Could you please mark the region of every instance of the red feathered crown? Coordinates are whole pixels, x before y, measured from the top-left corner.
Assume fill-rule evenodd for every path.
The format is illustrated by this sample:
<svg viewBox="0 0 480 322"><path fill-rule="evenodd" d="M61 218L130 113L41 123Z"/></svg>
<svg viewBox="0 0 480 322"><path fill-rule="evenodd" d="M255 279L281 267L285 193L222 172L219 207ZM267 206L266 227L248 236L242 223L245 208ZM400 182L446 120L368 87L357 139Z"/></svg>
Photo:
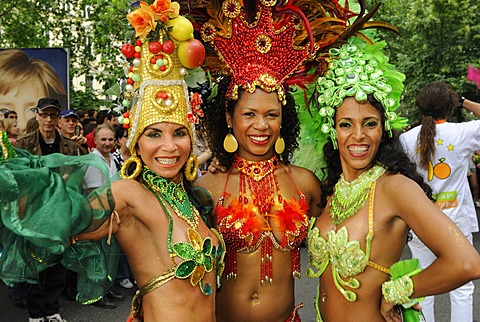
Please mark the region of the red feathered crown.
<svg viewBox="0 0 480 322"><path fill-rule="evenodd" d="M373 42L359 30L370 28L385 28L397 31L391 24L378 21L369 21L378 9L378 4L368 13L365 8L365 0L357 0L359 5L358 12L350 10L349 1L345 0L343 7L335 0L208 0L190 0L198 11L192 10L191 14L197 22L204 23L200 30L203 40L212 44L216 52L215 57L207 57L209 69L214 73L225 66L232 78L227 94L230 99L238 99L238 86L249 92L254 92L257 86L268 92L277 90L280 102L285 103L285 90L292 85L296 85L305 90L307 84L312 83L328 68L328 48L343 45L352 34L368 43ZM201 13L204 8L207 13L207 18ZM222 66L217 63L219 57Z"/></svg>
<svg viewBox="0 0 480 322"><path fill-rule="evenodd" d="M248 23L247 14L237 0L228 0L223 3L222 8L223 13L228 19L227 29L223 32L218 32L214 24L207 22L202 26L201 35L204 41L211 42L221 59L231 71L232 80L226 96L238 100L238 86L253 94L257 86L268 92L277 91L280 101L284 102L284 81L306 60L312 56L314 46L313 41L304 46L294 46L293 39L297 29L301 29L301 19L306 19L299 9L300 17L290 11L286 13L280 22L273 23L272 14L272 7L277 1L261 1L260 9L252 23Z"/></svg>

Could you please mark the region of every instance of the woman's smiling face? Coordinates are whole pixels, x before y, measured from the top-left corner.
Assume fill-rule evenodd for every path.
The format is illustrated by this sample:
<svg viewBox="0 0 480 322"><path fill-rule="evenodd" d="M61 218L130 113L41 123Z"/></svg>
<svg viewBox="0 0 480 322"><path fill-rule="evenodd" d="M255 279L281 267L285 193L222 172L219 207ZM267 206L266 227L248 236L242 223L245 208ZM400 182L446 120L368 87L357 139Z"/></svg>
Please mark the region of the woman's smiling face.
<svg viewBox="0 0 480 322"><path fill-rule="evenodd" d="M237 152L240 157L254 161L264 160L272 157L274 153L274 147L276 140L280 134L280 129L282 122L282 112L281 105L276 92L268 93L258 88L254 93L244 92L239 98L232 115L226 112L227 122L232 128L239 145Z"/></svg>
<svg viewBox="0 0 480 322"><path fill-rule="evenodd" d="M182 176L180 172L189 157L191 149L191 140L189 132L185 126L173 123L161 122L148 126L138 140L137 149L137 153L141 158L144 164L160 176L178 182Z"/></svg>
<svg viewBox="0 0 480 322"><path fill-rule="evenodd" d="M344 176L347 181L352 181L362 173L373 165L373 161L378 151L379 146L382 140L383 132L381 116L381 112L370 104L368 101L360 102L356 101L352 96L344 99L342 105L336 109L335 120L335 129L337 133L338 141L338 147Z"/></svg>

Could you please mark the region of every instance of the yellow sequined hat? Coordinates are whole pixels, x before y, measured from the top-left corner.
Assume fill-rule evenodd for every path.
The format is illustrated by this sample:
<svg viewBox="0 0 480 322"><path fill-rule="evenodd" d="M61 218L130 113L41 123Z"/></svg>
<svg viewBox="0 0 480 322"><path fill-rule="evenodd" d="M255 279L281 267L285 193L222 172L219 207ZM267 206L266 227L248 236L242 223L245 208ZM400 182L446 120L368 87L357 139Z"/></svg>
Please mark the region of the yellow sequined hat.
<svg viewBox="0 0 480 322"><path fill-rule="evenodd" d="M169 122L185 126L189 132L193 146L194 137L193 122L196 116L191 112L189 91L185 78L191 70L199 68L203 62L205 55L205 50L201 42L193 38L193 27L190 21L179 14L179 6L177 2L157 1L150 5L142 2L128 14L127 18L136 31L134 43L122 45L122 52L131 63L127 71L127 84L125 89L123 105L127 107L131 106L130 112L124 114L121 120L125 127L129 129L127 145L131 153L135 155L135 147L140 136L148 126L160 122Z"/></svg>

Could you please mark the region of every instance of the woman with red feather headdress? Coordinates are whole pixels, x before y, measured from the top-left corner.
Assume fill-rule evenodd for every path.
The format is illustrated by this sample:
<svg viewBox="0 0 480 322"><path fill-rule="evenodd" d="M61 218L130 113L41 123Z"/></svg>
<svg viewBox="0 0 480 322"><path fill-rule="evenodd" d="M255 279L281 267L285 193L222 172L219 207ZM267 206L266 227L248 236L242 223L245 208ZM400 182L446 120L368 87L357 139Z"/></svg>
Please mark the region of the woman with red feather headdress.
<svg viewBox="0 0 480 322"><path fill-rule="evenodd" d="M217 321L300 321L298 309L303 306L294 302L294 279L300 277L300 247L308 231L310 217L320 215L320 181L311 171L291 164L292 154L298 145L299 127L294 98L291 93L296 88L305 104L308 100L306 88L324 72L326 65L326 49L340 44L354 34L365 39L357 30L366 27L387 26L379 22L368 22L375 10L365 15L363 0L354 13L347 4L344 8L335 1L245 1L229 0L211 2L207 8L210 18L200 29L202 39L211 45L213 57L207 55L206 64L211 71L221 74L216 90L205 111L204 124L211 149L222 165L226 165L227 172L209 173L196 180L196 184L208 190L216 204L210 216L212 224L220 231L226 242L227 252L222 287L217 295L216 306Z"/></svg>

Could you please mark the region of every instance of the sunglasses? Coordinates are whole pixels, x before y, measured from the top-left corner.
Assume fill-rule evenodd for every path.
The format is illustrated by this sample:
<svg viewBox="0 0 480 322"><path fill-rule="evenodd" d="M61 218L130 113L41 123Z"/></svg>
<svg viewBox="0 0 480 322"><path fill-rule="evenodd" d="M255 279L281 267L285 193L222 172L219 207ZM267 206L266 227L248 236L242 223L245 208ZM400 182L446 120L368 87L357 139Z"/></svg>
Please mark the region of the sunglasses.
<svg viewBox="0 0 480 322"><path fill-rule="evenodd" d="M49 117L52 119L56 119L60 116L59 115L58 113L37 113L39 114L41 118L45 119Z"/></svg>

